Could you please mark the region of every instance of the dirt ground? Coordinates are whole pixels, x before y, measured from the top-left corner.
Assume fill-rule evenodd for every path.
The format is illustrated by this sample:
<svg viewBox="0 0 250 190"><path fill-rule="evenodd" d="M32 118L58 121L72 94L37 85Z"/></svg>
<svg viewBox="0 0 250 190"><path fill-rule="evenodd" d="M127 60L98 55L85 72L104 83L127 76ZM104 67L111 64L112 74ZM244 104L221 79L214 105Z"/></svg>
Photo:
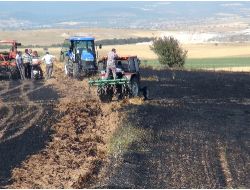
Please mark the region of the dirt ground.
<svg viewBox="0 0 250 190"><path fill-rule="evenodd" d="M117 125L119 102L114 102L109 105L101 105L95 95L94 91L90 92L87 84L87 80L81 81L65 78L62 69L62 65L58 64L56 67L54 77L47 81L10 81L6 79L1 80L0 93L1 94L0 103L0 188L75 188L79 187L79 181L83 186L88 185L89 181L95 179L100 169L104 163L107 152L106 144L109 138Z"/></svg>
<svg viewBox="0 0 250 190"><path fill-rule="evenodd" d="M143 101L139 99L134 101L114 101L110 104L103 104L99 102L93 89L89 90L86 79L81 81L65 78L62 72L62 65L58 64L55 70L54 78L47 81L16 81L0 80L0 188L7 188L232 188L250 188L249 179L249 166L250 158L249 153L250 96L250 77L249 73L207 72L176 71L174 80L172 73L168 71L156 71L149 69L142 69L142 85L149 87L151 100ZM120 153L107 152L112 135L129 126L142 131L145 135L132 141L126 150Z"/></svg>

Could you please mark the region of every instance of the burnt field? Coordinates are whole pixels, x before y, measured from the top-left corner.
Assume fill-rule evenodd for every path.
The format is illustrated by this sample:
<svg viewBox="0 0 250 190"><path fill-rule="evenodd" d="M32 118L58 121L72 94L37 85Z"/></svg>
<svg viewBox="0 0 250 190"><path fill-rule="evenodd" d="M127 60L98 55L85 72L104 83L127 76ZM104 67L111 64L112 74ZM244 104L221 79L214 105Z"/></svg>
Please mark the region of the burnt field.
<svg viewBox="0 0 250 190"><path fill-rule="evenodd" d="M250 74L175 71L175 80L173 80L171 71L153 71L149 69L142 70L143 84L149 87L152 100L147 101L140 105L127 105L125 109L129 110L127 116L126 121L123 127L119 131L126 131L125 128L129 127L135 131L139 131L139 138L133 140L123 153L119 155L115 153L110 158L110 164L107 168L103 176L108 176L96 187L115 188L233 188L249 188L250 138ZM128 137L124 136L121 141ZM117 134L122 135L118 131Z"/></svg>
<svg viewBox="0 0 250 190"><path fill-rule="evenodd" d="M0 80L0 187L21 188L182 188L250 188L249 179L250 147L250 75L246 73L175 71L174 80L171 71L143 69L141 74L143 86L149 86L151 100L143 101L139 99L134 101L114 101L110 104L103 104L99 102L93 90L89 95L86 80L80 81L64 78L61 74L62 70L57 68L54 78L49 81L16 81ZM134 137L123 147L121 142L127 142L131 135ZM119 140L117 148L109 148Z"/></svg>
<svg viewBox="0 0 250 190"><path fill-rule="evenodd" d="M36 153L45 147L46 142L50 140L50 133L49 126L56 122L61 116L54 110L55 104L59 97L56 91L49 86L45 86L43 81L34 83L30 81L21 82L19 81L15 81L1 80L0 93L1 98L0 101L0 163L0 187L10 183L11 174L11 170L16 167L20 166L21 162L29 156Z"/></svg>
<svg viewBox="0 0 250 190"><path fill-rule="evenodd" d="M119 116L114 111L119 104L115 102L110 105L100 105L95 96L89 93L88 87L86 81L81 81L65 78L59 64L55 69L54 77L47 81L34 81L30 80L22 81L10 81L1 77L0 86L0 173L0 188L78 188L83 185L88 187L89 181L97 178L98 174L105 162L106 149L105 148L108 139L117 124L116 120ZM105 126L103 120L105 119L107 125ZM109 108L112 104L112 110Z"/></svg>

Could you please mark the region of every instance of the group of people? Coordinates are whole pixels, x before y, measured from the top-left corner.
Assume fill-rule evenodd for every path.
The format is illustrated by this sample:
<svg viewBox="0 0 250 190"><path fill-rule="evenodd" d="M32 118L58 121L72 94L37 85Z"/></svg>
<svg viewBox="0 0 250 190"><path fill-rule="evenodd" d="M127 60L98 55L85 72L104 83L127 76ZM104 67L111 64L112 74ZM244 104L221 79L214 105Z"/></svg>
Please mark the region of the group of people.
<svg viewBox="0 0 250 190"><path fill-rule="evenodd" d="M29 79L33 78L33 69L35 69L39 71L41 75L41 78L43 78L43 72L40 66L40 65L43 61L46 65L46 79L52 78L51 77L53 70L53 63L56 59L55 56L51 55L47 50L46 55L45 55L40 59L37 51L32 51L32 49L25 49L25 51L23 55L21 51L17 51L16 58L16 64L20 73L21 78L22 80ZM105 78L108 78L110 71L112 71L113 77L115 80L116 76L116 58L117 60L118 56L116 53L116 49L113 48L108 54L106 75Z"/></svg>
<svg viewBox="0 0 250 190"><path fill-rule="evenodd" d="M22 80L29 79L33 78L33 71L34 69L38 70L41 76L39 77L42 78L43 78L43 72L40 66L40 65L43 61L46 65L46 79L52 78L51 77L53 69L53 63L55 60L55 56L52 55L48 52L40 59L37 51L32 51L32 49L25 49L25 51L23 55L21 51L19 51L17 52L16 59L16 64L20 73L21 78Z"/></svg>

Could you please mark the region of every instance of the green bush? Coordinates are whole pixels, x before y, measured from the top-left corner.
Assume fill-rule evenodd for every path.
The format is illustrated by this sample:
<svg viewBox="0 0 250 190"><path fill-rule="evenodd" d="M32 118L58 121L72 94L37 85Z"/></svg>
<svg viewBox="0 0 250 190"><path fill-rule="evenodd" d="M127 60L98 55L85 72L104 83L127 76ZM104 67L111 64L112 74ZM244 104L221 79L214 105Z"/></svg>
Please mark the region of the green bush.
<svg viewBox="0 0 250 190"><path fill-rule="evenodd" d="M160 64L166 65L171 68L176 67L182 67L184 66L187 53L187 51L182 48L179 43L179 41L172 37L164 37L162 38L154 38L152 46L150 46L151 51L152 50L157 54L158 58Z"/></svg>

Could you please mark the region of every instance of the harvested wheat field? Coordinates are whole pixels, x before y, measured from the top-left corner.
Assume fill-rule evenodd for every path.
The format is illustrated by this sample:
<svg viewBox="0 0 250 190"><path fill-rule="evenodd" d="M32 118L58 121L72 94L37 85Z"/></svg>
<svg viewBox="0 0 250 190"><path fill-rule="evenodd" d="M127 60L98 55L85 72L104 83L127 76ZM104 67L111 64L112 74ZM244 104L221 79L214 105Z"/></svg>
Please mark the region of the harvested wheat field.
<svg viewBox="0 0 250 190"><path fill-rule="evenodd" d="M187 56L188 60L190 57L191 59L202 58L219 58L242 57L250 57L250 48L249 44L221 44L217 45L211 44L186 44L181 46L188 51ZM102 56L106 56L109 51L113 48L116 48L118 54L121 55L136 55L142 59L145 60L152 60L157 59L157 55L150 49L150 44L129 44L125 45L111 45L103 46L102 49L98 49L98 55L100 59ZM48 48L48 49L52 54L58 56L59 58L60 54L61 48ZM41 48L34 48L32 49L37 50L40 55L46 54L45 53L45 51ZM24 48L20 48L21 51L24 51Z"/></svg>
<svg viewBox="0 0 250 190"><path fill-rule="evenodd" d="M175 71L175 79L169 70L142 69L142 85L149 87L151 99L145 101L140 98L120 101L114 101L109 104L100 103L94 88L89 90L86 79L78 81L64 76L61 63L56 63L55 72L52 79L45 81L10 81L1 77L0 97L0 188L7 188L250 188L249 179L249 166L250 158L249 154L250 96L250 78L248 73Z"/></svg>
<svg viewBox="0 0 250 190"><path fill-rule="evenodd" d="M118 38L116 39L122 39L144 37L160 37L167 32L166 31L158 30L129 29L116 29L94 28L89 29L87 28L80 29L51 29L31 30L9 31L0 31L1 39L15 39L20 42L24 45L44 45L49 46L53 44L62 44L66 38L73 35L82 36L94 36L97 40ZM185 43L181 46L188 51L188 58L207 58L230 57L250 57L250 48L249 43ZM150 49L150 43L143 43L141 44L115 45L113 46L103 46L103 49L100 50L100 56L104 55L114 47L117 49L117 53L123 55L134 55L135 53L143 59L156 59L157 57ZM61 48L48 48L53 53L59 55ZM36 48L40 53L45 51L41 48Z"/></svg>
<svg viewBox="0 0 250 190"><path fill-rule="evenodd" d="M188 51L187 56L189 58L210 58L231 57L249 57L250 55L250 48L249 44L234 44L236 43L228 44L218 44L216 45L212 43L210 44L183 44L182 47L186 50ZM150 49L150 44L130 44L128 45L103 46L103 50L100 50L100 55L103 55L113 47L117 48L117 52L123 55L134 55L135 53L141 57L143 59L157 59L157 55L151 50Z"/></svg>

